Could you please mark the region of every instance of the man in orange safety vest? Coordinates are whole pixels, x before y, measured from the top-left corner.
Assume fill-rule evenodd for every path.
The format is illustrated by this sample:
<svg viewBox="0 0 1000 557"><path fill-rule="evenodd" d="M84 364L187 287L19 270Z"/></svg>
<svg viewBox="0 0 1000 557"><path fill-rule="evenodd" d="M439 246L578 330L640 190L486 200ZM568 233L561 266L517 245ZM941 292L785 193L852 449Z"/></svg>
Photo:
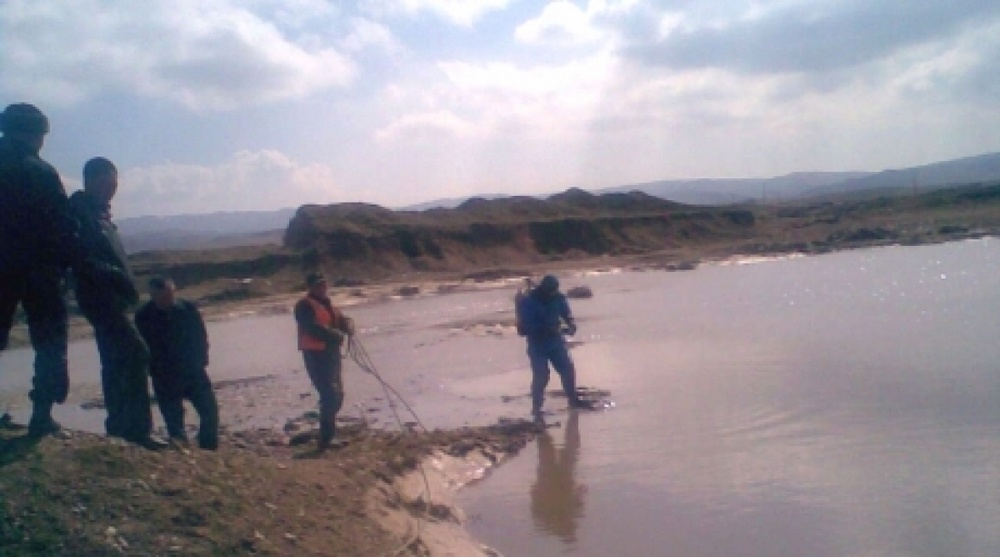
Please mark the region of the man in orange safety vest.
<svg viewBox="0 0 1000 557"><path fill-rule="evenodd" d="M336 438L336 416L343 404L344 392L342 377L342 361L340 349L346 337L354 333L353 321L333 305L327 294L328 284L324 276L318 272L313 272L306 276L307 294L295 305L294 314L298 327L298 348L302 352L305 366L311 381L319 394L320 418L320 435L317 446L321 451L334 446L342 446L344 442Z"/></svg>

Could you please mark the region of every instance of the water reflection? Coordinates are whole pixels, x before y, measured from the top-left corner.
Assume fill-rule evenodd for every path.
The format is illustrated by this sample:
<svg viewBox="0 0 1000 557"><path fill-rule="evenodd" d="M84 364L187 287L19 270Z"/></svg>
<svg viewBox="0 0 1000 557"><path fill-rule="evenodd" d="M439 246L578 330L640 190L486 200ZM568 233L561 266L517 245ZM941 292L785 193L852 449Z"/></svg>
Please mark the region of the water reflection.
<svg viewBox="0 0 1000 557"><path fill-rule="evenodd" d="M740 268L707 266L690 273L635 273L587 279L597 296L575 309L590 338L574 357L586 367L588 383L610 390L619 404L613 412L581 416L587 431L587 450L561 464L551 439L539 441L539 482L553 482L546 494L527 489L535 480L535 458L503 466L466 496L465 511L483 518L474 528L476 536L508 555L595 557L599 555L807 557L980 557L1000 555L1000 394L999 290L1000 242L992 240L959 244L849 252ZM570 500L580 479L587 483L585 513ZM544 470L557 464L571 468L560 477ZM560 506L566 518L550 516ZM521 519L530 504L535 515Z"/></svg>
<svg viewBox="0 0 1000 557"><path fill-rule="evenodd" d="M554 439L547 429L537 438L539 456L536 480L531 489L531 511L537 529L545 533L556 536L569 545L576 544L578 520L583 517L586 487L576 480L576 467L580 453L580 436L577 412L570 411L564 431L564 444L558 448Z"/></svg>

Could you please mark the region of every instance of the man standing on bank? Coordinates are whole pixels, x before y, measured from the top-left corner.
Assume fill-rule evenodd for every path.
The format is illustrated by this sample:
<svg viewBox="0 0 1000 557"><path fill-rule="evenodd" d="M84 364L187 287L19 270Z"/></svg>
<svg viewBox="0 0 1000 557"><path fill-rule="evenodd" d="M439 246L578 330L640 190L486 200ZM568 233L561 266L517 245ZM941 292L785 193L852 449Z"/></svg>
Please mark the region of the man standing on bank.
<svg viewBox="0 0 1000 557"><path fill-rule="evenodd" d="M81 246L87 257L87 272L76 272L76 296L79 307L94 329L101 362L101 374L105 406L108 414L105 423L108 436L121 438L151 450L166 448L167 444L151 437L152 423L148 379L149 350L127 314L128 309L140 300L120 237L110 215L110 203L118 188L117 168L107 158L97 157L88 161L83 169L84 189L70 196L71 209L78 223Z"/></svg>
<svg viewBox="0 0 1000 557"><path fill-rule="evenodd" d="M298 346L303 355L305 366L311 381L319 394L320 416L320 435L317 446L320 450L343 445L342 441L336 439L336 416L343 404L344 392L342 377L342 361L340 349L346 336L354 334L354 322L334 307L327 294L328 285L324 276L317 271L306 276L307 294L295 305L294 314L298 329Z"/></svg>
<svg viewBox="0 0 1000 557"><path fill-rule="evenodd" d="M8 106L0 115L0 221L0 351L6 349L17 305L21 304L26 315L31 343L35 351L33 386L30 395L34 407L29 423L29 436L39 437L59 431L60 426L51 416L52 404L64 402L68 393L67 338L68 320L63 288L66 267L72 262L75 246L75 224L69 214L66 191L55 169L38 156L50 123L38 107L21 103Z"/></svg>
<svg viewBox="0 0 1000 557"><path fill-rule="evenodd" d="M526 295L518 298L516 310L519 331L527 340L527 353L529 357L532 373L531 393L532 403L531 413L536 419L541 417L545 391L550 378L549 362L561 378L563 389L571 409L582 408L592 408L590 404L580 400L576 388L576 371L563 335L563 322L566 326L565 332L571 336L575 334L577 328L566 297L560 292L558 279L553 275L546 275L535 288Z"/></svg>
<svg viewBox="0 0 1000 557"><path fill-rule="evenodd" d="M200 312L192 302L175 297L175 283L169 278L155 277L149 280L150 300L135 314L135 323L149 349L151 357L149 371L155 395L171 441L182 446L189 444L185 429L183 400L189 400L199 416L198 444L201 449L214 450L218 447L219 415L217 401L206 368L209 362L209 345L207 331Z"/></svg>

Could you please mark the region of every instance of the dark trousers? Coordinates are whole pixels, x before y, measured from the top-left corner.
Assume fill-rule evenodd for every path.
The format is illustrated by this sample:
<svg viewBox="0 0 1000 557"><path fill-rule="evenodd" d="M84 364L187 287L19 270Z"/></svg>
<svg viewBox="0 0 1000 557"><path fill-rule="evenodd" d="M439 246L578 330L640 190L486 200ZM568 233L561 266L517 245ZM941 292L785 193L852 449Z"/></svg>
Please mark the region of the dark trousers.
<svg viewBox="0 0 1000 557"><path fill-rule="evenodd" d="M560 335L540 338L529 338L527 346L527 353L529 357L532 373L531 394L533 411L539 411L543 405L545 391L550 379L550 364L560 376L563 389L570 403L573 404L577 401L575 367L565 342Z"/></svg>
<svg viewBox="0 0 1000 557"><path fill-rule="evenodd" d="M213 450L218 447L219 411L216 397L210 380L205 370L201 369L196 371L183 372L179 370L166 370L162 373L157 373L153 378L153 389L170 438L187 440L184 421L184 399L189 400L199 416L198 444L200 448Z"/></svg>
<svg viewBox="0 0 1000 557"><path fill-rule="evenodd" d="M67 312L62 289L62 274L57 268L19 273L0 274L0 350L6 350L16 308L20 302L26 314L30 338L35 353L33 387L30 396L36 406L64 402L68 394L69 383L67 362L68 322Z"/></svg>
<svg viewBox="0 0 1000 557"><path fill-rule="evenodd" d="M105 423L107 435L136 441L148 438L152 429L152 420L148 380L149 351L136 328L123 312L108 312L90 320L94 328L101 364L101 375L105 406L108 414Z"/></svg>
<svg viewBox="0 0 1000 557"><path fill-rule="evenodd" d="M319 395L320 419L320 430L321 440L328 441L334 438L336 431L335 417L343 405L344 391L342 380L342 362L339 350L335 348L322 351L314 351L306 350L302 351L306 369L312 383Z"/></svg>

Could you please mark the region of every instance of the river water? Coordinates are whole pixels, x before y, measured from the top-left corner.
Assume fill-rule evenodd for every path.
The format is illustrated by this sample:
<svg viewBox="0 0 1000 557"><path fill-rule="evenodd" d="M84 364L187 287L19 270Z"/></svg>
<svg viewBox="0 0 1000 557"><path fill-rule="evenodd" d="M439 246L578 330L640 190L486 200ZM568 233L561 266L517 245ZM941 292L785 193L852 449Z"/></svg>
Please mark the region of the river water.
<svg viewBox="0 0 1000 557"><path fill-rule="evenodd" d="M461 501L475 535L507 556L834 557L1000 556L1000 256L1000 240L988 239L943 245L864 250L746 265L706 266L690 273L629 273L586 278L596 297L575 304L585 344L574 351L582 382L610 389L618 405L612 411L551 416L560 423L514 460L494 471L487 481L463 491Z"/></svg>
<svg viewBox="0 0 1000 557"><path fill-rule="evenodd" d="M588 556L960 557L1000 555L1000 264L1000 240L986 239L933 246L881 248L740 264L711 264L689 272L606 272L562 277L564 286L588 285L595 297L572 302L580 327L574 352L582 385L609 390L616 407L601 412L566 413L564 400L549 399L548 433L459 497L474 534L509 557ZM511 330L512 285L346 307L360 325L359 337L382 377L406 399L428 428L494 423L498 417L527 417L529 376L523 343ZM317 404L294 344L295 332L291 314L234 317L209 323L214 381L232 383L219 391L222 420L228 427L279 427ZM68 404L56 408L56 417L71 427L101 432L104 412L79 407L100 394L97 355L90 339L70 345L72 388ZM381 384L350 363L344 368L348 395L342 416L357 416L375 427L398 428ZM22 349L0 355L0 409L27 418L31 351ZM401 421L415 420L397 403Z"/></svg>

